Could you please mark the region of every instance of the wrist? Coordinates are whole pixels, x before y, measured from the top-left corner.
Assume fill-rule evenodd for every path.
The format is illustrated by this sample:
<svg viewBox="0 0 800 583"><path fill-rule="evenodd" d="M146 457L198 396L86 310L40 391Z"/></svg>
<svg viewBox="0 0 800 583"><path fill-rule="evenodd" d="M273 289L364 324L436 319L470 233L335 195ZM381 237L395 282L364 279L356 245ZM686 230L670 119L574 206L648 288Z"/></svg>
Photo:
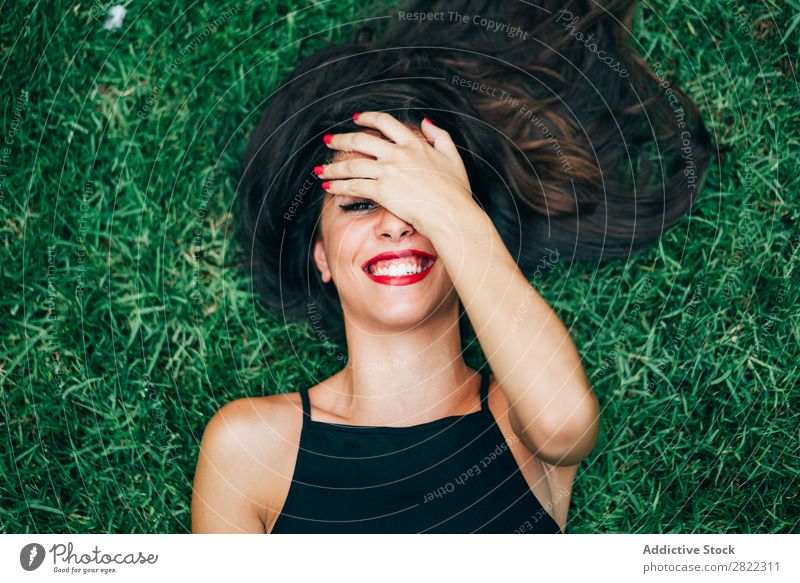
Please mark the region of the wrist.
<svg viewBox="0 0 800 583"><path fill-rule="evenodd" d="M450 242L468 239L489 237L494 226L490 218L473 198L466 199L444 209L431 219L430 224L423 225L421 230L432 242L437 249L441 245L446 245Z"/></svg>
<svg viewBox="0 0 800 583"><path fill-rule="evenodd" d="M519 270L518 265L508 250L490 216L472 199L447 212L448 220L439 220L437 225L428 236L442 261L447 266L463 266L467 261L474 265L489 264L496 268L506 266L513 270ZM461 268L454 268L453 273Z"/></svg>

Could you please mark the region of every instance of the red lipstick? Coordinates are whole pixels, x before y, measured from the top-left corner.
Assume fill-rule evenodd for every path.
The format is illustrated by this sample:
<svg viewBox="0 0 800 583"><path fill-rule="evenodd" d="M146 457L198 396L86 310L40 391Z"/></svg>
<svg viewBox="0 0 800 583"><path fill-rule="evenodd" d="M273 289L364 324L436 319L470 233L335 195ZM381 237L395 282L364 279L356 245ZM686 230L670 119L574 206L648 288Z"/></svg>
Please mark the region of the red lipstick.
<svg viewBox="0 0 800 583"><path fill-rule="evenodd" d="M386 285L407 285L415 283L425 278L431 270L437 258L432 254L422 251L414 249L406 249L404 250L384 252L375 256L362 264L362 270L374 281ZM415 256L424 260L423 268L420 272L397 276L373 274L370 270L370 266L381 260L398 259Z"/></svg>

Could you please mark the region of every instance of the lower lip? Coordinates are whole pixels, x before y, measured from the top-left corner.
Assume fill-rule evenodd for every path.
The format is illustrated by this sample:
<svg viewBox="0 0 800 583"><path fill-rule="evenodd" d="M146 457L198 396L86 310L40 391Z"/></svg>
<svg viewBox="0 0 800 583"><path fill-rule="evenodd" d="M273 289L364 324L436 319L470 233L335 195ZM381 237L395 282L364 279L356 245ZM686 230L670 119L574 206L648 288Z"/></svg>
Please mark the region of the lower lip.
<svg viewBox="0 0 800 583"><path fill-rule="evenodd" d="M373 275L371 272L365 272L369 278L378 283L385 285L399 286L408 285L419 282L427 276L431 271L437 260L432 259L431 262L425 270L418 273L401 276Z"/></svg>

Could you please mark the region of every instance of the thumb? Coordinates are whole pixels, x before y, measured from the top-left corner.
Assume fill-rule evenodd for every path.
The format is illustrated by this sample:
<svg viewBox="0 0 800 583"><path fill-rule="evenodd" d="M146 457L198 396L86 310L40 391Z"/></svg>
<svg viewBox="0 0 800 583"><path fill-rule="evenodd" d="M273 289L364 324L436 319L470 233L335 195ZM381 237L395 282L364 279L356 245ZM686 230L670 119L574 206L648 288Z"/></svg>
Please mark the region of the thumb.
<svg viewBox="0 0 800 583"><path fill-rule="evenodd" d="M456 147L447 131L433 124L426 116L421 123L421 131L436 150L444 154L453 159L461 159Z"/></svg>

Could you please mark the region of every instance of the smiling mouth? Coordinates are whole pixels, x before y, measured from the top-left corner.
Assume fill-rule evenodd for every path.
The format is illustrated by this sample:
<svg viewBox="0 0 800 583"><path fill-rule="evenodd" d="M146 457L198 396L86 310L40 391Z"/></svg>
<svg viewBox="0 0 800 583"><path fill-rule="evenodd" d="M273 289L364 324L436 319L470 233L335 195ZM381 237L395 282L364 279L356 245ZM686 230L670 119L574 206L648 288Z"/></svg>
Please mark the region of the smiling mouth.
<svg viewBox="0 0 800 583"><path fill-rule="evenodd" d="M376 261L367 265L363 270L370 275L381 277L402 277L420 274L428 271L435 262L435 258L431 258L418 255Z"/></svg>

